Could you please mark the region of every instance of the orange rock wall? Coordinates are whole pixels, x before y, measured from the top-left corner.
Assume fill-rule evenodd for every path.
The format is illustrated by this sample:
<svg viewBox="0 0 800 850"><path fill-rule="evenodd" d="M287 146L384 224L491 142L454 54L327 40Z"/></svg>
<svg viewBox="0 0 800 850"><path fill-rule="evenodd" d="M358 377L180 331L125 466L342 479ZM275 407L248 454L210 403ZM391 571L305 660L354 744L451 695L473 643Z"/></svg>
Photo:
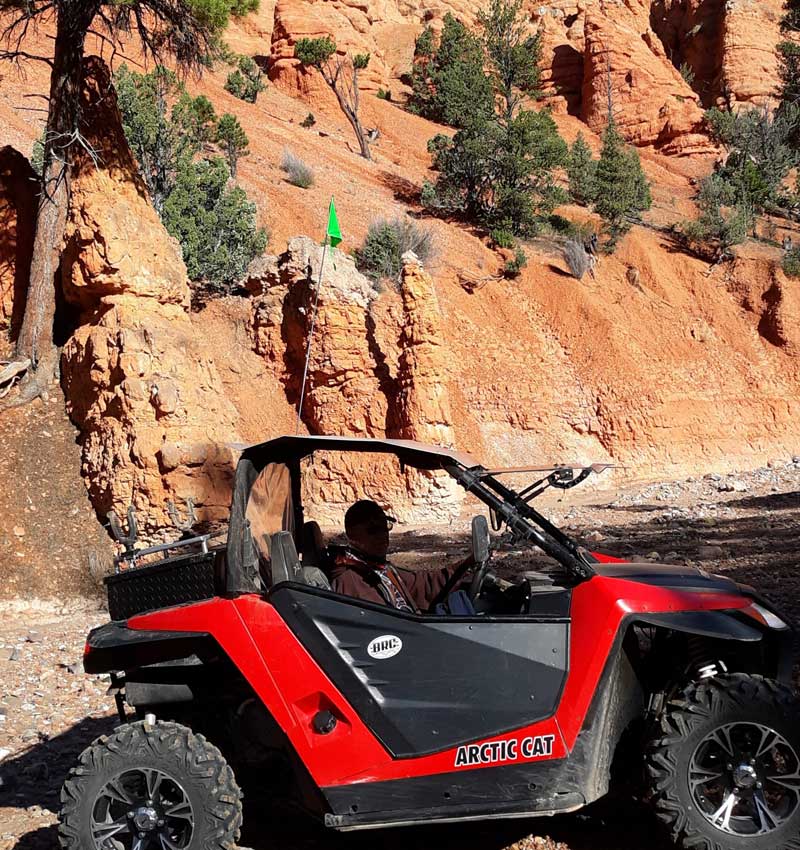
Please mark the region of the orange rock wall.
<svg viewBox="0 0 800 850"><path fill-rule="evenodd" d="M123 135L115 98L104 63L94 58L87 60L87 81L82 113L86 138L100 154L96 165L87 158L78 163L71 185L72 197L62 269L63 295L79 312L79 324L62 351L62 379L69 413L81 430L83 471L93 504L102 515L113 508L122 517L130 503L138 509L146 536L169 524L166 501L194 498L200 520L222 520L227 514L232 456L226 445L238 439L235 410L224 397L215 365L204 353L204 343L195 333L188 313L189 285L177 242L168 236L149 202Z"/></svg>

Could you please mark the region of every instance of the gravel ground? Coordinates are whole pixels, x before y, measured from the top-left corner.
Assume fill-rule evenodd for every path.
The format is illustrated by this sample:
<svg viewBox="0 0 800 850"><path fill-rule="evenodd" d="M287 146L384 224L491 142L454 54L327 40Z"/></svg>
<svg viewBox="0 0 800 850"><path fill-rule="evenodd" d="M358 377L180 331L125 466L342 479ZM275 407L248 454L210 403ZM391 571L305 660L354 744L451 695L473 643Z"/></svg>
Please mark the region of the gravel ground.
<svg viewBox="0 0 800 850"><path fill-rule="evenodd" d="M752 584L800 622L800 565L797 550L800 539L800 462L799 458L735 476L707 476L682 482L659 483L624 491L609 502L568 507L573 494L547 504L546 512L595 549L629 558L696 564ZM115 726L112 699L106 694L107 680L82 674L81 659L86 632L107 616L97 603L83 601L53 604L9 600L0 604L0 850L50 850L57 846L55 828L58 793L63 777L87 743ZM379 845L392 849L411 845L466 850L635 850L665 850L669 846L646 811L630 801L604 802L577 814L550 819L430 827L337 836L284 813L247 812L243 843L255 850L300 848L344 850ZM464 533L400 533L396 540L408 563L425 561L423 552L466 546Z"/></svg>

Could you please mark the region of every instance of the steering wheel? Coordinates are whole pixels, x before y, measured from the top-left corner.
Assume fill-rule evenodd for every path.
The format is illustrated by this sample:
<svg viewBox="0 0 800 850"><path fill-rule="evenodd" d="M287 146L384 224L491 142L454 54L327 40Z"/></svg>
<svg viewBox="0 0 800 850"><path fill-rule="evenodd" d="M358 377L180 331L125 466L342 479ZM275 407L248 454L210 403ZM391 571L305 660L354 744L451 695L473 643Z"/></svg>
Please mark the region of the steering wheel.
<svg viewBox="0 0 800 850"><path fill-rule="evenodd" d="M474 603L480 594L484 582L488 573L491 556L489 545L489 531L486 519L483 515L476 515L472 521L472 547L474 567L474 574L468 592L469 600Z"/></svg>

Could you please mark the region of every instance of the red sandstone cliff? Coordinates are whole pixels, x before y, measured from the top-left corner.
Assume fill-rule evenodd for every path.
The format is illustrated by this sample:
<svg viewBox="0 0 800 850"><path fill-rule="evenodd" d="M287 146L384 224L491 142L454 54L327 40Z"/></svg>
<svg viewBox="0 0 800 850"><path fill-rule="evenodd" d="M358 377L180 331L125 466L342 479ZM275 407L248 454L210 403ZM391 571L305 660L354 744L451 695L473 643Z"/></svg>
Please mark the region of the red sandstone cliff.
<svg viewBox="0 0 800 850"><path fill-rule="evenodd" d="M712 465L718 472L797 452L800 434L797 289L776 268L777 252L761 245L745 245L736 263L706 276L706 264L676 252L657 231L636 227L615 257L601 261L596 282L566 277L555 254L540 244L527 246L529 265L515 282L495 278L502 261L476 234L444 221L426 220L441 249L424 273L410 265L399 292L376 293L341 252L323 296L303 423L312 430L450 440L492 462L615 458L638 476L679 474ZM363 120L382 132L371 164L352 151L351 131L326 90L291 60L291 40L328 26L343 46L374 53L367 85L398 89L418 31L452 7L437 0L358 6L338 1L283 0L230 30L234 47L270 59L273 82L254 105L235 100L223 90L225 68L189 85L211 97L218 111L236 112L250 137L251 154L240 163L240 178L272 232L270 258L252 273L253 297L224 299L194 314L187 310L189 288L176 245L163 231L138 182L112 110L99 116L107 133L94 141L105 152L99 170L86 166L76 181L63 273L64 290L78 317L64 349L62 382L71 414L81 430L84 472L92 502L100 512L135 501L153 529L165 523L165 499L193 496L207 519L224 514L229 458L224 447L234 439L259 440L293 429L312 278L328 198L335 193L348 251L360 242L372 218L410 210L430 163L425 143L439 128L365 92ZM550 99L561 131L570 140L581 129L595 147L603 119L605 84L610 66L617 121L642 150L656 199L650 220L664 225L691 214L691 183L712 165L699 125L700 110L722 96L742 103L768 97L769 44L777 37L776 2L687 3L596 0L558 0L546 6L530 5L531 25L544 27ZM27 154L40 131L38 114L14 110L23 96L47 89L40 67L0 79L0 145L10 143ZM281 150L288 145L316 170L316 184L306 191L287 184L280 169ZM6 188L22 174L14 165L12 182L0 168L0 217L13 221L30 203ZM0 288L7 312L13 248L0 249ZM360 469L358 485L381 491L383 475ZM462 275L493 280L470 295L458 283ZM340 478L335 503L345 504L357 490ZM691 88L676 69L685 60L696 70ZM318 119L312 131L298 125L311 108ZM639 270L640 288L631 287L626 274L631 265ZM453 2L453 11L469 16L471 7ZM441 515L454 507L444 492Z"/></svg>

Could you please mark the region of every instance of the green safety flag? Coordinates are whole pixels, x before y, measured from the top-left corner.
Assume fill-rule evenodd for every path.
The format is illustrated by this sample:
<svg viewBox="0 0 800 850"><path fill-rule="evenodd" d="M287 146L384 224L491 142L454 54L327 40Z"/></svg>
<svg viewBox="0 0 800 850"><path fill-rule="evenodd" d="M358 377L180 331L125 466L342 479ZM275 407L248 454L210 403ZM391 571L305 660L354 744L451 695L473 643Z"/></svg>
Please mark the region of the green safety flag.
<svg viewBox="0 0 800 850"><path fill-rule="evenodd" d="M332 247L335 247L342 242L342 236L333 198L331 198L329 209L329 214L326 235Z"/></svg>

